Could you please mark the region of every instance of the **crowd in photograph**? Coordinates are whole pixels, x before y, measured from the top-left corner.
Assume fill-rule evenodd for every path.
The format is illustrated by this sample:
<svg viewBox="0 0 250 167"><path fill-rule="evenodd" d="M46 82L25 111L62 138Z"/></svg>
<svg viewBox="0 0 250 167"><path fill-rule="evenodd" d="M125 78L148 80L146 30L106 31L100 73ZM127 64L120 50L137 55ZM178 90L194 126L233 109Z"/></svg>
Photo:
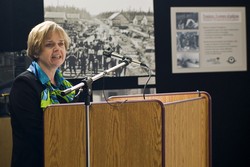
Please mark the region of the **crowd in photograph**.
<svg viewBox="0 0 250 167"><path fill-rule="evenodd" d="M89 75L97 74L101 71L106 70L116 65L122 61L112 58L103 56L103 50L106 48L111 47L112 51L120 54L122 48L119 43L114 42L113 37L105 32L105 30L102 32L97 31L98 25L93 25L87 28L84 34L81 32L84 32L84 27L78 23L66 23L62 25L68 33L71 39L71 43L70 48L67 55L65 63L62 65L61 69L65 77L79 77ZM112 75L117 76L121 76L122 70L124 76L127 71L123 68L115 71Z"/></svg>

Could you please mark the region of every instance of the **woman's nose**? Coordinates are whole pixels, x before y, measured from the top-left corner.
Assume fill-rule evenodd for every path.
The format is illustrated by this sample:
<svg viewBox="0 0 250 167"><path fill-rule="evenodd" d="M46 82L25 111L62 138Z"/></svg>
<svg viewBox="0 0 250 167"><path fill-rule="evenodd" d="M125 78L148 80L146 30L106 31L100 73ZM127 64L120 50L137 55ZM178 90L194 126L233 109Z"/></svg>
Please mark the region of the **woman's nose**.
<svg viewBox="0 0 250 167"><path fill-rule="evenodd" d="M60 49L60 48L59 44L55 44L53 50L56 51Z"/></svg>

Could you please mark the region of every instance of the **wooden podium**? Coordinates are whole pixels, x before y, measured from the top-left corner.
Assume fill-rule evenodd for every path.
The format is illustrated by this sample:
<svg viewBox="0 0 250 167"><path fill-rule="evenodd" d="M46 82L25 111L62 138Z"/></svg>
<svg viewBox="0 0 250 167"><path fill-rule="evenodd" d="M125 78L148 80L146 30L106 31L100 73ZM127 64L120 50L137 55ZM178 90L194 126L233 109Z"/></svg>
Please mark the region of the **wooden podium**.
<svg viewBox="0 0 250 167"><path fill-rule="evenodd" d="M211 167L211 100L209 95L205 92L186 92L182 93L176 93L156 94L146 95L146 99L143 99L141 95L133 96L118 96L109 98L109 102L92 103L90 106L90 155L91 167L192 167ZM81 103L70 104L52 105L44 111L44 145L45 167L86 167L86 129L86 119L85 105Z"/></svg>

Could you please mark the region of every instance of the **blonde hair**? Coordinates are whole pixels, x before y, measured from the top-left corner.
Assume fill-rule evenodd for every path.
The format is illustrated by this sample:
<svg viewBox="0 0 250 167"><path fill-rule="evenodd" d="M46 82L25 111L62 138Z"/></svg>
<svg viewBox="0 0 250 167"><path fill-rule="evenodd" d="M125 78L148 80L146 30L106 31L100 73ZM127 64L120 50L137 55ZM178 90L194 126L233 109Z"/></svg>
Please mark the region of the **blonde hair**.
<svg viewBox="0 0 250 167"><path fill-rule="evenodd" d="M65 49L68 50L70 42L70 38L62 27L56 23L52 21L45 21L35 26L30 32L28 36L27 49L27 56L29 56L32 60L36 60L38 55L41 53L45 39L47 39L53 32L57 32L63 39L65 43Z"/></svg>

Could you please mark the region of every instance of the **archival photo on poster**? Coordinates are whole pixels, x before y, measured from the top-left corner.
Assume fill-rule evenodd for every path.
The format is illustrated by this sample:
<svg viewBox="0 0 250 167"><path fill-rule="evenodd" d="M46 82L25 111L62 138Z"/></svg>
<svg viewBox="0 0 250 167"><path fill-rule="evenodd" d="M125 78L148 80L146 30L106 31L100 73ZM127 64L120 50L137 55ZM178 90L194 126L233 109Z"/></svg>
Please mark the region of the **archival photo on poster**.
<svg viewBox="0 0 250 167"><path fill-rule="evenodd" d="M44 0L44 19L54 21L61 25L68 33L71 39L71 44L65 63L61 69L65 78L81 78L87 76L91 77L95 75L119 64L122 60L116 58L103 56L103 49L111 48L113 52L120 54L120 55L132 58L132 60L139 61L147 65L152 70L152 74L155 75L155 54L154 31L154 21L153 0L81 0ZM122 67L107 75L111 77L142 76L147 76L149 72L135 63L130 63L127 67Z"/></svg>
<svg viewBox="0 0 250 167"><path fill-rule="evenodd" d="M171 26L172 58L172 73L184 73L207 72L239 71L247 71L246 34L246 28L245 7L171 7Z"/></svg>

